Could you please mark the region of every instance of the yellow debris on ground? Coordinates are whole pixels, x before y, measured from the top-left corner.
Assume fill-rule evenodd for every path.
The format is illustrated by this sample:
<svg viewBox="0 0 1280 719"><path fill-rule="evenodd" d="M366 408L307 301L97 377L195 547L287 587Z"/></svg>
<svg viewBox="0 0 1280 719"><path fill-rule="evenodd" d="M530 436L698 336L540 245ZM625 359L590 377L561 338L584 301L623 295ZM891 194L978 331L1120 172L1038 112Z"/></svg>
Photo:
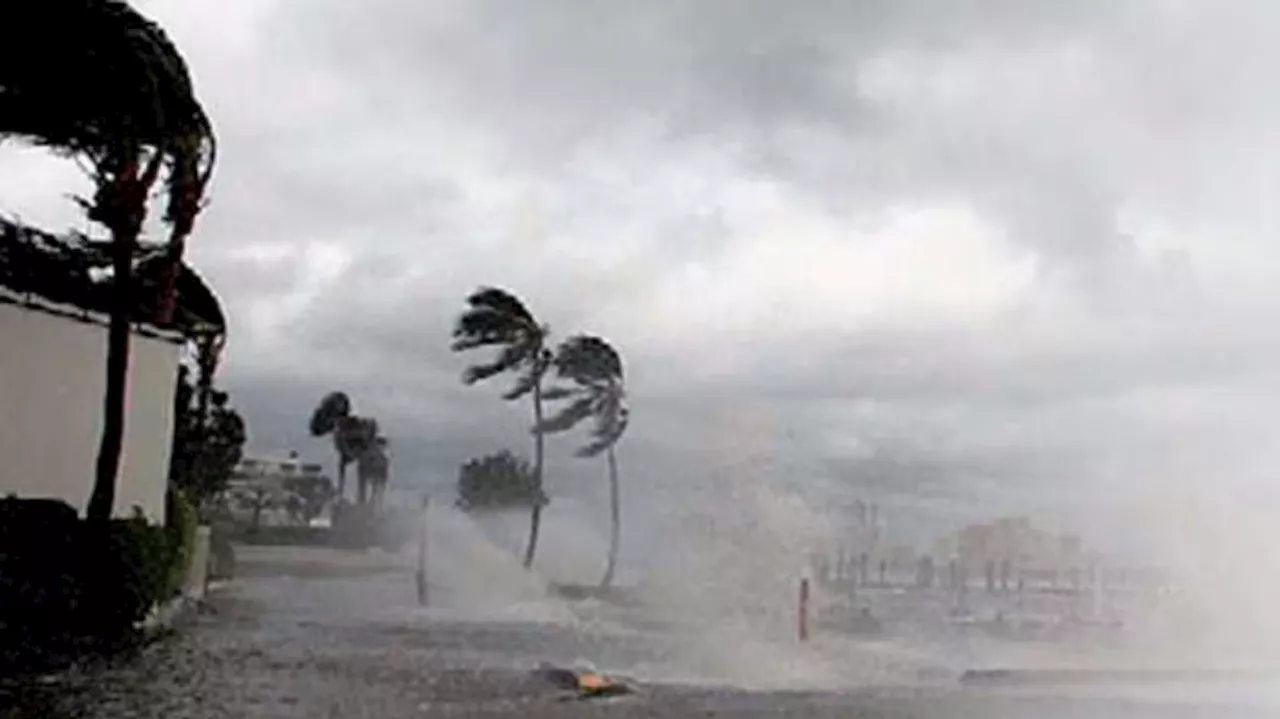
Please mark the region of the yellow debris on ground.
<svg viewBox="0 0 1280 719"><path fill-rule="evenodd" d="M604 689L609 687L613 684L608 679L598 674L589 672L584 672L577 677L577 681L579 690L588 691Z"/></svg>

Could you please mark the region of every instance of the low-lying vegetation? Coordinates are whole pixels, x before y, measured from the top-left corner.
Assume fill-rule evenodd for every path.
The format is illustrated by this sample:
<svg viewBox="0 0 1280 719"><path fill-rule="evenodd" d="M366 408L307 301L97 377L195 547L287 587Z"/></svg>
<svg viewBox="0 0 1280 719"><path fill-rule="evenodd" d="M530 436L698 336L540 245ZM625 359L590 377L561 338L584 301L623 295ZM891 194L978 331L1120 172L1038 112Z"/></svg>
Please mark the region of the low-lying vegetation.
<svg viewBox="0 0 1280 719"><path fill-rule="evenodd" d="M171 500L172 517L167 527L152 523L139 513L129 519L114 519L105 524L92 524L80 519L72 506L57 500L0 498L0 674L42 670L65 664L88 651L109 651L132 645L139 637L139 627L154 607L180 594L195 535L194 512L180 495Z"/></svg>

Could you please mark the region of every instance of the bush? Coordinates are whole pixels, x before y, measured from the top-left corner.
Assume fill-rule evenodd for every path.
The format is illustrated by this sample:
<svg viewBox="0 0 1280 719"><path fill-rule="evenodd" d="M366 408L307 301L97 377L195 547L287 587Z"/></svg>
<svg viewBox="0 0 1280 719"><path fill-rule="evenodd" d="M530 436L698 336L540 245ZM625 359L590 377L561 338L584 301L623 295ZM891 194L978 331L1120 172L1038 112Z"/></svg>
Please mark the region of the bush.
<svg viewBox="0 0 1280 719"><path fill-rule="evenodd" d="M102 530L91 527L85 527L86 551L81 556L86 560L85 573L86 586L92 593L93 602L85 605L84 618L89 621L86 629L90 634L109 640L114 640L130 634L135 624L145 619L154 605L170 597L170 579L176 551L164 527L151 524L138 511L132 519L113 520L107 525L105 538L97 536Z"/></svg>
<svg viewBox="0 0 1280 719"><path fill-rule="evenodd" d="M61 501L0 499L0 663L31 670L61 664L82 651L86 644L110 647L134 635L135 625L146 617L152 607L172 596L175 567L183 555L182 542L173 538L190 533L179 518L170 529L151 524L139 513L127 520L113 520L105 526L93 526L79 519L76 510ZM187 514L180 507L174 515Z"/></svg>
<svg viewBox="0 0 1280 719"><path fill-rule="evenodd" d="M546 506L550 501L538 484L538 479L530 463L507 450L469 460L459 468L456 505L465 511L480 510L494 510Z"/></svg>
<svg viewBox="0 0 1280 719"><path fill-rule="evenodd" d="M81 523L75 509L64 502L53 500L25 500L7 498L0 501L0 644L7 654L33 644L62 644L73 631L75 615L83 595L82 577L78 569Z"/></svg>

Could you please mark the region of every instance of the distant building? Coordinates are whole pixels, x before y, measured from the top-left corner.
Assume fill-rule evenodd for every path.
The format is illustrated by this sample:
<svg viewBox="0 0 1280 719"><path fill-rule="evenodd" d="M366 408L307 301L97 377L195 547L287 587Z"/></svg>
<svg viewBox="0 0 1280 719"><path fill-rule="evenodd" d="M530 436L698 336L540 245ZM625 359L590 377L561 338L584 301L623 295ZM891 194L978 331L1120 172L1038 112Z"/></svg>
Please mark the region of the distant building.
<svg viewBox="0 0 1280 719"><path fill-rule="evenodd" d="M286 479L303 478L324 479L322 464L305 462L295 452L276 454L245 455L233 470L231 482L260 481L278 481L282 482Z"/></svg>
<svg viewBox="0 0 1280 719"><path fill-rule="evenodd" d="M248 454L236 465L227 484L226 493L232 500L230 507L234 514L241 518L277 523L291 520L290 507L296 496L302 493L307 483L333 484L324 473L322 464L303 461L296 452Z"/></svg>
<svg viewBox="0 0 1280 719"><path fill-rule="evenodd" d="M1070 534L1057 535L1035 527L1027 516L997 518L989 522L971 524L939 539L935 544L935 553L940 560L954 560L969 568L980 569L989 562L998 565L1006 563L1022 572L1035 573L1064 573L1074 568L1082 568L1093 560L1093 555L1084 549L1080 537Z"/></svg>

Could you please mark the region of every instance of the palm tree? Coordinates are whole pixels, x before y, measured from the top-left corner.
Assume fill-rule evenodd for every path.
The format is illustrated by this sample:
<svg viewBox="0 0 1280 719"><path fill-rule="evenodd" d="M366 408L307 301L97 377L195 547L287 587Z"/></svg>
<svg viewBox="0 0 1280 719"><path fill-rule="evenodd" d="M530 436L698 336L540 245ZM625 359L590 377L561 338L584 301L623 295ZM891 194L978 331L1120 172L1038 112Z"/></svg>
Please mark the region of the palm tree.
<svg viewBox="0 0 1280 719"><path fill-rule="evenodd" d="M534 428L537 434L561 432L572 428L587 418L594 418L590 442L576 452L577 456L587 458L606 454L610 494L611 526L609 554L601 586L607 587L612 583L615 573L620 540L620 494L615 447L627 428L629 421L621 357L606 340L590 335L578 335L566 340L557 350L554 362L559 377L570 381L573 385L548 388L546 398L571 400L554 415Z"/></svg>
<svg viewBox="0 0 1280 719"><path fill-rule="evenodd" d="M338 485L336 498L340 500L345 498L345 488L346 468L372 447L377 436L378 428L376 419L354 416L350 399L345 392L335 391L325 396L315 410L309 424L309 431L314 436L332 435L335 452L338 458ZM360 497L360 503L364 502L364 497Z"/></svg>
<svg viewBox="0 0 1280 719"><path fill-rule="evenodd" d="M0 138L17 137L72 156L84 162L96 188L92 199L79 199L89 219L106 227L111 234L112 298L109 327L102 431L93 489L87 509L88 518L99 525L110 518L114 505L116 480L122 448L133 307L133 260L147 209L148 195L167 167L170 274L176 271L184 243L200 210L213 165L215 142L211 125L194 94L185 61L160 28L119 0L15 0L3 8L10 31L0 46ZM172 283L168 281L162 307L170 307Z"/></svg>
<svg viewBox="0 0 1280 719"><path fill-rule="evenodd" d="M520 300L511 293L497 288L482 287L467 297L468 308L459 316L453 334L452 350L463 351L489 346L500 348L493 362L469 366L463 376L463 382L469 385L502 373L517 373L516 383L502 397L510 402L531 394L535 427L543 423L542 380L553 359L546 345L550 329L539 322ZM540 526L542 503L535 502L531 509L530 533L524 560L525 568L531 567L535 556ZM542 433L534 432L534 472L536 488L541 491L543 486L544 442Z"/></svg>
<svg viewBox="0 0 1280 719"><path fill-rule="evenodd" d="M374 422L366 428L373 432L373 436L364 449L357 455L358 502L363 505L366 501L366 497L375 510L381 510L389 475L389 456L387 451L388 439L377 434L377 426Z"/></svg>

